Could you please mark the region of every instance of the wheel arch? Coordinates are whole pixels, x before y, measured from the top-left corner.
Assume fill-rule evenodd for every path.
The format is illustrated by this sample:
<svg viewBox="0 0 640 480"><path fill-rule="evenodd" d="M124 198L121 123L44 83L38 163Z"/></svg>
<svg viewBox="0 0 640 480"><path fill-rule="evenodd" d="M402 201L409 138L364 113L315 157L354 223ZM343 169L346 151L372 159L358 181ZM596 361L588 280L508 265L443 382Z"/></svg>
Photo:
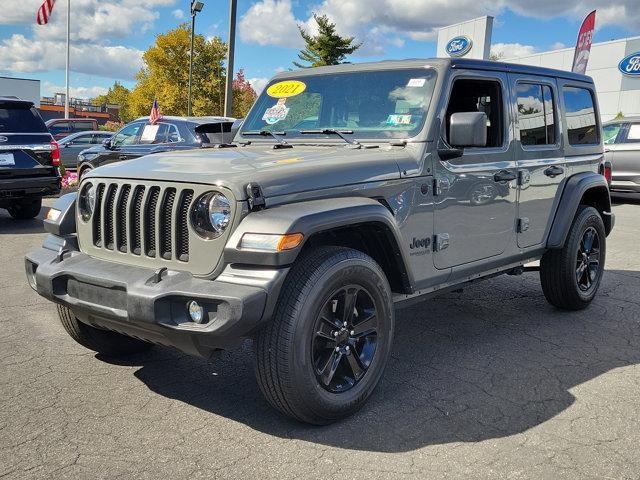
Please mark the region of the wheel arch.
<svg viewBox="0 0 640 480"><path fill-rule="evenodd" d="M374 199L358 197L339 198L309 201L274 207L251 213L244 218L227 243L224 254L226 263L262 266L284 266L293 264L300 254L316 247L328 245L349 247L369 255L381 266L394 292L411 293L413 284L410 270L401 248L401 236L393 214L380 202ZM304 235L303 242L296 248L281 252L261 252L239 249L240 242L244 233L271 233L275 234L300 233Z"/></svg>
<svg viewBox="0 0 640 480"><path fill-rule="evenodd" d="M609 190L606 180L602 175L592 172L583 172L572 176L566 181L550 232L547 242L547 249L558 249L563 247L573 220L580 204L589 205L597 209L603 219L606 235L610 233L614 225L614 217L611 211L611 202Z"/></svg>

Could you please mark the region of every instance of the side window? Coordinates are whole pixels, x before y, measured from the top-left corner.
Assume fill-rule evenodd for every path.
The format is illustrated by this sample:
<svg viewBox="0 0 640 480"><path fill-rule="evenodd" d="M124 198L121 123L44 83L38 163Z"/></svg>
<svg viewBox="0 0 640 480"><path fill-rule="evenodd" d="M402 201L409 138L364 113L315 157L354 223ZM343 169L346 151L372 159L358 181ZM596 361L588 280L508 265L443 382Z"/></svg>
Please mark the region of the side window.
<svg viewBox="0 0 640 480"><path fill-rule="evenodd" d="M133 123L128 125L127 125L114 135L112 142L112 145L115 147L123 145L128 145L133 144L143 124L141 123Z"/></svg>
<svg viewBox="0 0 640 480"><path fill-rule="evenodd" d="M52 135L64 134L69 132L70 128L69 122L57 122L51 126L50 125L49 130Z"/></svg>
<svg viewBox="0 0 640 480"><path fill-rule="evenodd" d="M541 145L551 145L556 143L555 126L555 104L551 88L547 85L528 83L518 83L516 90L517 92L517 98L518 118L520 130L520 138L522 146Z"/></svg>
<svg viewBox="0 0 640 480"><path fill-rule="evenodd" d="M79 131L83 131L92 130L94 126L93 122L89 121L80 121L78 122L74 122L75 130Z"/></svg>
<svg viewBox="0 0 640 480"><path fill-rule="evenodd" d="M613 124L608 124L603 126L603 136L604 144L615 144L619 134L624 124L618 123Z"/></svg>
<svg viewBox="0 0 640 480"><path fill-rule="evenodd" d="M460 112L484 112L487 116L487 148L502 147L504 140L504 115L501 85L498 81L474 79L459 79L454 82L446 113L446 135L448 141L451 115Z"/></svg>
<svg viewBox="0 0 640 480"><path fill-rule="evenodd" d="M73 145L90 145L92 142L92 135L80 135L73 139Z"/></svg>
<svg viewBox="0 0 640 480"><path fill-rule="evenodd" d="M634 123L629 126L629 129L627 134L627 138L626 142L629 143L640 143L640 123Z"/></svg>
<svg viewBox="0 0 640 480"><path fill-rule="evenodd" d="M566 115L569 145L575 146L597 144L599 141L599 136L594 104L593 97L590 91L584 88L566 86L563 89L563 94L566 111Z"/></svg>
<svg viewBox="0 0 640 480"><path fill-rule="evenodd" d="M175 125L171 124L168 129L167 140L166 138L167 143L172 143L179 142L181 139L177 128Z"/></svg>

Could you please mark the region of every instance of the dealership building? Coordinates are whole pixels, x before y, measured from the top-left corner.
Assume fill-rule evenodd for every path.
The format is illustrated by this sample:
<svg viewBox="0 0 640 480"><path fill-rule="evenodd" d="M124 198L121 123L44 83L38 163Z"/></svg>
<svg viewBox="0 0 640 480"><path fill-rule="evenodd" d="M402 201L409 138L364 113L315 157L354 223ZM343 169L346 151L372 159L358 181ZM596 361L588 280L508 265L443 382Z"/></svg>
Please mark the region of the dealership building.
<svg viewBox="0 0 640 480"><path fill-rule="evenodd" d="M640 68L640 36L592 44L586 74L594 79L598 96L601 116L604 121L612 119L620 113L625 116L640 115L640 69L634 69L633 64ZM452 56L481 59L489 59L493 18L486 16L440 29L438 36L438 57ZM507 62L545 67L570 71L573 65L574 47L511 58L507 52L500 60Z"/></svg>

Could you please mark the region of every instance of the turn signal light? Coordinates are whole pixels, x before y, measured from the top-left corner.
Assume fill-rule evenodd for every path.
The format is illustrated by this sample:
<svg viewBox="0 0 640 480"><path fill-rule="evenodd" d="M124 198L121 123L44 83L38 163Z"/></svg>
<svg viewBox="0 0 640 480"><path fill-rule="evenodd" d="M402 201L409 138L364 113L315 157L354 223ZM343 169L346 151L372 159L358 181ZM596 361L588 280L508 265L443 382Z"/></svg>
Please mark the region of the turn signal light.
<svg viewBox="0 0 640 480"><path fill-rule="evenodd" d="M604 165L603 174L609 186L611 185L612 177L612 170L611 166L608 162Z"/></svg>
<svg viewBox="0 0 640 480"><path fill-rule="evenodd" d="M293 249L300 245L304 237L303 233L279 234L267 234L247 233L243 235L240 244L240 248L244 249L266 251L279 252Z"/></svg>
<svg viewBox="0 0 640 480"><path fill-rule="evenodd" d="M51 147L52 165L56 167L60 167L60 151L58 143L54 140L51 140Z"/></svg>

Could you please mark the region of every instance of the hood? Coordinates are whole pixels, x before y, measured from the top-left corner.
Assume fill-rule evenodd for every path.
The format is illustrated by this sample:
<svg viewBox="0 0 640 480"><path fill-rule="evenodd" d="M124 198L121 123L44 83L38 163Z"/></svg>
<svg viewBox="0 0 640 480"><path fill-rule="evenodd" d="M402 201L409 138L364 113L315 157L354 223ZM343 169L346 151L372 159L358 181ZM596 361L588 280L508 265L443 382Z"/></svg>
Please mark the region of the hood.
<svg viewBox="0 0 640 480"><path fill-rule="evenodd" d="M103 166L92 171L87 177L112 178L125 178L135 180L152 180L216 185L230 189L238 200L244 200L246 196L245 188L248 183L259 183L265 197L269 197L374 181L400 179L400 165L406 165L408 161L415 165L418 149L409 145L405 147L390 147L353 149L342 146L297 146L289 149L273 149L272 144L255 144L250 146L218 149L203 149L167 152L144 156L137 159Z"/></svg>

